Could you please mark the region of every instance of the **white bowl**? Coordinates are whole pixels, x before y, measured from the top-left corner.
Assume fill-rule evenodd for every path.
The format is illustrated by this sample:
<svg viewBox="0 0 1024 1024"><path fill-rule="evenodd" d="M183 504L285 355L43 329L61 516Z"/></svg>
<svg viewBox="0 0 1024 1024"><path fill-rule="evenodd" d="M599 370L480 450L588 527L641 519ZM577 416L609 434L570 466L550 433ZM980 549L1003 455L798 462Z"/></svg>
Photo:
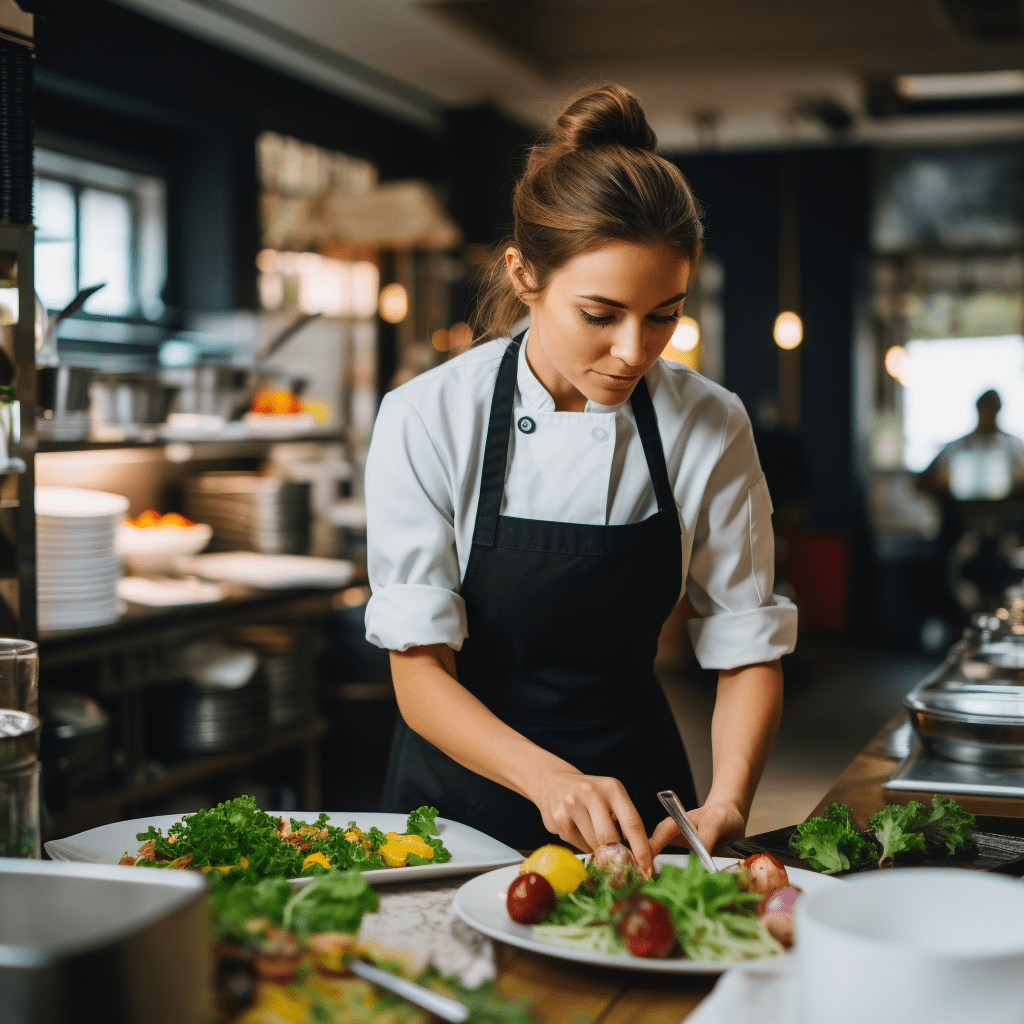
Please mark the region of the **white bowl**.
<svg viewBox="0 0 1024 1024"><path fill-rule="evenodd" d="M1024 883L1015 878L959 869L906 868L855 876L846 885L809 893L795 904L796 954L801 1021L827 1021L831 1024L863 1024L866 1014L876 1020L960 1024L967 1020L1024 1024Z"/></svg>
<svg viewBox="0 0 1024 1024"><path fill-rule="evenodd" d="M206 547L212 536L212 527L207 524L197 524L187 527L161 527L139 528L122 523L117 527L116 550L123 558L128 569L135 574L154 574L167 573L173 570L176 559L182 556L197 554Z"/></svg>

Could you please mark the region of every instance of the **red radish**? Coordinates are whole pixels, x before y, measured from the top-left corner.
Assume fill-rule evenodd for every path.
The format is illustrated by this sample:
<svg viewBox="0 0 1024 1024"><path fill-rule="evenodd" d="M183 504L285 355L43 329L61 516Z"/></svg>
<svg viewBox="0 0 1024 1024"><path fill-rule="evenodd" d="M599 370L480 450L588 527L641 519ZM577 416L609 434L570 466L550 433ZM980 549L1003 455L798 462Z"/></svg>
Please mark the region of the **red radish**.
<svg viewBox="0 0 1024 1024"><path fill-rule="evenodd" d="M624 914L617 925L630 953L635 956L649 958L664 958L670 955L676 944L676 937L670 914L664 904L649 896L641 895L622 902L620 908Z"/></svg>
<svg viewBox="0 0 1024 1024"><path fill-rule="evenodd" d="M634 856L628 846L620 843L611 843L600 846L594 853L592 857L592 864L594 868L602 872L613 889L623 888L635 877L640 873Z"/></svg>
<svg viewBox="0 0 1024 1024"><path fill-rule="evenodd" d="M759 917L771 913L780 912L791 913L796 902L802 892L800 888L792 886L785 886L770 893L762 902L759 908Z"/></svg>
<svg viewBox="0 0 1024 1024"><path fill-rule="evenodd" d="M793 915L786 911L774 911L761 916L760 921L767 929L770 934L783 946L787 948L793 945L794 935Z"/></svg>
<svg viewBox="0 0 1024 1024"><path fill-rule="evenodd" d="M549 881L537 872L527 872L516 877L511 884L507 894L506 905L509 916L516 922L522 924L535 924L543 920L554 910L556 902L556 894Z"/></svg>
<svg viewBox="0 0 1024 1024"><path fill-rule="evenodd" d="M797 887L785 886L769 894L762 902L758 911L761 922L775 939L787 948L793 944L794 938L793 907L803 891Z"/></svg>
<svg viewBox="0 0 1024 1024"><path fill-rule="evenodd" d="M789 880L785 867L772 855L768 853L756 853L743 860L743 865L750 869L751 879L749 891L767 897L772 891L789 885Z"/></svg>
<svg viewBox="0 0 1024 1024"><path fill-rule="evenodd" d="M752 881L751 870L742 862L738 862L725 868L724 872L736 875L739 886L741 892L747 893L752 891Z"/></svg>

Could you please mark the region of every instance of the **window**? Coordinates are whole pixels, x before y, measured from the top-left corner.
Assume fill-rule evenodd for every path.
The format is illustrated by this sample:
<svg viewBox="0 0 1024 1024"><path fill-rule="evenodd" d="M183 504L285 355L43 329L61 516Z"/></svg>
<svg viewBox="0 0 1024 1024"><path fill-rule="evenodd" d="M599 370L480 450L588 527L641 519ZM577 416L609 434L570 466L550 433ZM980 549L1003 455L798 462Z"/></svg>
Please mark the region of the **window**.
<svg viewBox="0 0 1024 1024"><path fill-rule="evenodd" d="M161 294L166 274L166 185L161 178L38 148L35 157L36 289L44 305L51 311L63 309L80 290L102 282L104 286L86 302L83 312L102 316L159 319L164 310Z"/></svg>

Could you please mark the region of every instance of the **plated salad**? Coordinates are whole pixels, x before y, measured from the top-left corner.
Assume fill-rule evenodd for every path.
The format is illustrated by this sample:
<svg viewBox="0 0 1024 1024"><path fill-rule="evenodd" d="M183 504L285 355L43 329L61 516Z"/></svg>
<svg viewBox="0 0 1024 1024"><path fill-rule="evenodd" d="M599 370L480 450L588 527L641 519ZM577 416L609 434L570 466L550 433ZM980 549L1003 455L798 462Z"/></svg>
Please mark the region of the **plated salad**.
<svg viewBox="0 0 1024 1024"><path fill-rule="evenodd" d="M437 1019L352 974L348 968L353 960L364 960L464 1002L475 1024L537 1024L525 1003L502 996L493 984L471 990L431 969L421 970L407 951L360 938L358 932L364 914L377 911L379 898L360 872L331 870L297 892L284 879L266 879L255 883L212 874L209 893L216 946L216 1024L426 1024Z"/></svg>
<svg viewBox="0 0 1024 1024"><path fill-rule="evenodd" d="M321 876L332 869L368 870L445 863L452 857L441 841L435 821L438 809L424 806L410 812L404 833L361 830L353 820L344 829L330 825L326 812L310 823L293 818L278 818L260 810L252 796L242 796L186 817L169 828L166 836L154 826L136 836L141 844L136 854L125 853L119 864L131 866L197 870L228 875L234 880L284 879Z"/></svg>
<svg viewBox="0 0 1024 1024"><path fill-rule="evenodd" d="M665 865L655 879L643 879L628 848L618 843L598 849L586 865L567 848L552 845L541 848L524 861L506 896L506 910L514 922L531 925L534 941L591 952L662 958L677 956L703 961L739 961L776 955L793 942L792 909L801 891L790 884L785 867L770 854L757 853L723 871L709 873L692 853L685 866Z"/></svg>

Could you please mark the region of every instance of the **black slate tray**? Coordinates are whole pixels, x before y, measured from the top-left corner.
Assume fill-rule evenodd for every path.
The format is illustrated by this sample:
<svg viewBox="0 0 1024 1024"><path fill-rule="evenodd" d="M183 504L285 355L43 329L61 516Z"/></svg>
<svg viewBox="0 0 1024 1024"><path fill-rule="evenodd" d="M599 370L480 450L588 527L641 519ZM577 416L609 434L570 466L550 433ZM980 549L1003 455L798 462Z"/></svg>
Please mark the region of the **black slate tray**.
<svg viewBox="0 0 1024 1024"><path fill-rule="evenodd" d="M953 867L1020 875L1024 874L1024 818L978 815L974 832L977 846L951 855L941 846L929 849L926 854L901 854L896 859L895 867ZM784 865L812 870L806 862L800 859L789 845L790 838L798 826L794 825L769 832L732 841L725 845L741 858L757 852L771 853ZM879 869L877 863L873 861L848 871L838 873L837 877ZM870 831L861 833L872 842Z"/></svg>

